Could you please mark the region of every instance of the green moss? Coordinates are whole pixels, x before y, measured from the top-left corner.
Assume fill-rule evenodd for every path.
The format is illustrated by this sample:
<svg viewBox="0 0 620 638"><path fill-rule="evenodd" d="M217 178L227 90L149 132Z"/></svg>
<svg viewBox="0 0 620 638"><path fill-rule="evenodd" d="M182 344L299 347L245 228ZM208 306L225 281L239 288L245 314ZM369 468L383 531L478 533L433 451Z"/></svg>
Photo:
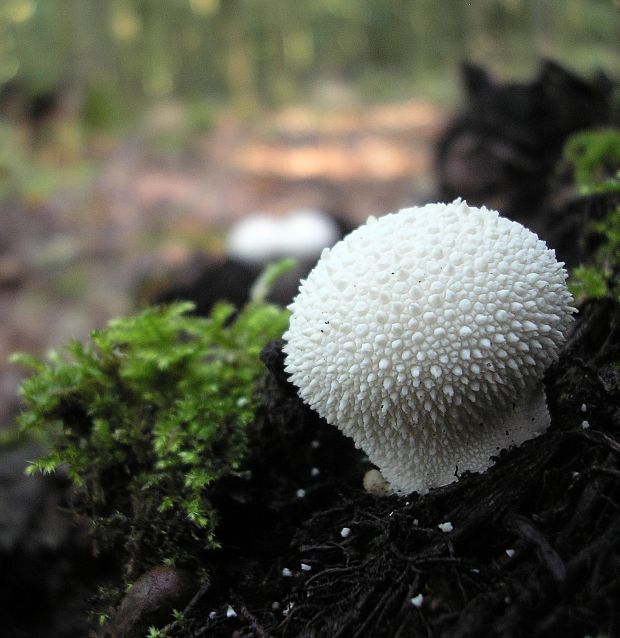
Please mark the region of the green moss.
<svg viewBox="0 0 620 638"><path fill-rule="evenodd" d="M608 279L604 272L595 267L582 266L578 266L571 272L571 280L569 287L574 297L578 299L589 298L601 298L610 295Z"/></svg>
<svg viewBox="0 0 620 638"><path fill-rule="evenodd" d="M255 415L253 386L262 369L258 354L270 339L280 337L288 322L288 312L255 300L232 321L234 309L230 305L219 304L207 319L187 315L193 306L187 303L145 310L138 315L111 321L105 329L93 332L88 343L71 342L61 353L52 353L45 362L20 354L13 359L34 368L34 374L22 384L21 393L27 408L19 418L22 429L51 433L51 450L30 465L29 472L51 472L65 465L76 487L74 509L88 518L98 547L112 550L124 566L123 585L150 566L162 563L192 565L201 550L217 548L217 514L210 500L210 490L222 477L243 472L247 446L246 429Z"/></svg>
<svg viewBox="0 0 620 638"><path fill-rule="evenodd" d="M569 139L564 149L564 159L573 169L575 184L580 193L585 196L602 195L616 196L620 191L620 129L605 129L578 133ZM572 271L569 286L572 292L578 300L590 297L596 298L612 296L620 300L620 286L618 282L618 271L620 267L620 206L615 206L603 220L592 224L591 230L602 238L602 242L595 254L591 264L579 266Z"/></svg>
<svg viewBox="0 0 620 638"><path fill-rule="evenodd" d="M608 192L620 192L620 130L611 128L606 129L586 131L575 134L568 140L564 148L564 159L573 168L575 184L581 193L585 195Z"/></svg>
<svg viewBox="0 0 620 638"><path fill-rule="evenodd" d="M614 297L620 301L620 284L618 280L618 273L620 269L620 205L610 212L604 220L598 223L592 224L592 230L601 235L603 241L594 255L591 265L580 265L572 270L568 288L578 301L588 298Z"/></svg>

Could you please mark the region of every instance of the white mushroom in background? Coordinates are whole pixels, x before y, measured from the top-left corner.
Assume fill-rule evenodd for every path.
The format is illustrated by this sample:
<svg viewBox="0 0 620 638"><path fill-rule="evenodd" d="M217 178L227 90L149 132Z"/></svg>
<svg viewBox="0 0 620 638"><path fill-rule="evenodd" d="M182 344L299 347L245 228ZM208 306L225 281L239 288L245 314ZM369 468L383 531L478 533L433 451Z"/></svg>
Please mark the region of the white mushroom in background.
<svg viewBox="0 0 620 638"><path fill-rule="evenodd" d="M249 263L265 262L284 257L296 257L302 259L316 258L325 247L333 245L341 236L338 226L331 216L317 209L304 208L293 211L284 217L278 217L268 213L255 213L244 217L231 227L227 237L227 251L230 256Z"/></svg>
<svg viewBox="0 0 620 638"><path fill-rule="evenodd" d="M458 199L450 204L428 204L370 220L321 255L290 307L293 313L285 337L286 370L303 400L352 439L380 469L396 491L425 491L453 482L465 471L480 472L486 470L500 450L540 435L550 424L542 380L545 369L556 359L575 310L565 283L567 274L553 252L534 233L488 209L472 207Z"/></svg>

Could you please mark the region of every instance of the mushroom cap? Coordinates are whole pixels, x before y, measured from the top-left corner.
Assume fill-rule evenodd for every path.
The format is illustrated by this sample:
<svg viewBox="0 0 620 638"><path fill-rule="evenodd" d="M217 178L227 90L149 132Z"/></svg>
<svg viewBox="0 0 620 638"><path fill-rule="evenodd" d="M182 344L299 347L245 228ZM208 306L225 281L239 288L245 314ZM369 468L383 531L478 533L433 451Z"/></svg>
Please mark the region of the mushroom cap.
<svg viewBox="0 0 620 638"><path fill-rule="evenodd" d="M485 471L499 451L540 434L548 426L549 418L541 382L545 369L556 359L575 310L565 283L567 273L552 251L533 232L489 209L472 207L458 199L450 204L428 204L369 220L330 249L325 249L289 308L293 311L285 338L286 368L302 399L330 423L352 437L398 491L421 491L453 482L464 471Z"/></svg>
<svg viewBox="0 0 620 638"><path fill-rule="evenodd" d="M233 225L227 236L227 250L228 254L242 261L253 263L264 262L283 257L316 258L324 247L333 245L340 236L339 228L332 217L318 209L302 208L281 217L266 213L255 213L245 216Z"/></svg>

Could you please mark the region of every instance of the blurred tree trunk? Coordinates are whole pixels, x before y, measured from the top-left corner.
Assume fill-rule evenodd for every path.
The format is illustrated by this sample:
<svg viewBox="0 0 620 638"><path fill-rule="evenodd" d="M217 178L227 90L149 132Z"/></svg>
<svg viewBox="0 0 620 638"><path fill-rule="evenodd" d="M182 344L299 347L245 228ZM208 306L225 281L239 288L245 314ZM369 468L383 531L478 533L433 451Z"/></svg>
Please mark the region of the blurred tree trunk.
<svg viewBox="0 0 620 638"><path fill-rule="evenodd" d="M71 43L72 53L69 59L69 80L79 85L83 85L87 78L89 62L88 57L88 52L90 31L87 27L85 13L85 6L86 2L83 0L71 0L69 19L70 23Z"/></svg>
<svg viewBox="0 0 620 638"><path fill-rule="evenodd" d="M116 48L111 32L111 3L99 0L94 0L91 2L92 8L91 12L92 20L93 45L92 50L95 58L94 73L89 74L89 81L96 85L108 85L116 81L117 76L116 69Z"/></svg>
<svg viewBox="0 0 620 638"><path fill-rule="evenodd" d="M167 33L168 22L171 16L167 13L172 10L169 4L164 5L156 4L149 0L143 0L140 4L140 13L143 19L143 39L144 43L143 60L143 67L144 71L142 80L145 93L148 97L161 97L171 93L174 87L173 78L173 71L171 61L171 53L168 46Z"/></svg>
<svg viewBox="0 0 620 638"><path fill-rule="evenodd" d="M69 77L65 79L80 86L86 86L112 80L114 75L113 52L114 44L110 36L110 3L99 0L71 0L69 18L69 29L72 52L69 61Z"/></svg>
<svg viewBox="0 0 620 638"><path fill-rule="evenodd" d="M256 88L257 76L257 66L253 54L250 41L245 31L246 23L243 4L242 0L226 0L221 6L224 33L226 45L223 54L225 58L225 69L228 91L234 106L242 112L247 112L255 109L257 98Z"/></svg>

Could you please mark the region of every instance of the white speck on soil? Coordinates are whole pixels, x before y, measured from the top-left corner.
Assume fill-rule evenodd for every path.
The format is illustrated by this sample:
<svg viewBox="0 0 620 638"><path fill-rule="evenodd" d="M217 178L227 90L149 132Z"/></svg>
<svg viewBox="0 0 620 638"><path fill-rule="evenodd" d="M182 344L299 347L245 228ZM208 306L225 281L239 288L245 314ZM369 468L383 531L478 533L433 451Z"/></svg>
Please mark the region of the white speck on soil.
<svg viewBox="0 0 620 638"><path fill-rule="evenodd" d="M311 476L313 477L317 477L320 475L320 471L317 467L313 467L311 470Z"/></svg>
<svg viewBox="0 0 620 638"><path fill-rule="evenodd" d="M297 499L298 498L304 498L306 495L306 490L302 489L298 489L296 492Z"/></svg>
<svg viewBox="0 0 620 638"><path fill-rule="evenodd" d="M301 570L304 571L311 571L312 567L310 565L303 563L301 563Z"/></svg>
<svg viewBox="0 0 620 638"><path fill-rule="evenodd" d="M581 424L581 428L585 430L588 429L589 429L590 425L588 421L587 420L583 420Z"/></svg>
<svg viewBox="0 0 620 638"><path fill-rule="evenodd" d="M438 524L438 527L442 532L447 533L452 532L454 528L451 522L449 521Z"/></svg>
<svg viewBox="0 0 620 638"><path fill-rule="evenodd" d="M350 535L351 531L351 529L347 527L345 527L341 529L340 534L342 538L346 538Z"/></svg>
<svg viewBox="0 0 620 638"><path fill-rule="evenodd" d="M424 596L420 593L414 597L410 599L411 604L418 609L422 607Z"/></svg>
<svg viewBox="0 0 620 638"><path fill-rule="evenodd" d="M276 601L277 602L273 602L271 608L272 606L272 610L278 610L280 607L280 603Z"/></svg>
<svg viewBox="0 0 620 638"><path fill-rule="evenodd" d="M316 440L313 440L311 443L312 450L313 449L318 449L320 446L320 441Z"/></svg>
<svg viewBox="0 0 620 638"><path fill-rule="evenodd" d="M216 611L211 611L209 614L209 619L213 620L216 616Z"/></svg>
<svg viewBox="0 0 620 638"><path fill-rule="evenodd" d="M512 548L510 548L505 550L506 555L510 558L512 558L515 556L516 552L516 550Z"/></svg>
<svg viewBox="0 0 620 638"><path fill-rule="evenodd" d="M281 571L283 577L292 577L293 573L292 572L289 568L286 567L282 569L282 573Z"/></svg>
<svg viewBox="0 0 620 638"><path fill-rule="evenodd" d="M229 605L227 609L226 614L227 618L233 618L237 616L237 614L235 610Z"/></svg>
<svg viewBox="0 0 620 638"><path fill-rule="evenodd" d="M584 403L583 402L580 409L582 413L585 413L587 410L587 405Z"/></svg>

